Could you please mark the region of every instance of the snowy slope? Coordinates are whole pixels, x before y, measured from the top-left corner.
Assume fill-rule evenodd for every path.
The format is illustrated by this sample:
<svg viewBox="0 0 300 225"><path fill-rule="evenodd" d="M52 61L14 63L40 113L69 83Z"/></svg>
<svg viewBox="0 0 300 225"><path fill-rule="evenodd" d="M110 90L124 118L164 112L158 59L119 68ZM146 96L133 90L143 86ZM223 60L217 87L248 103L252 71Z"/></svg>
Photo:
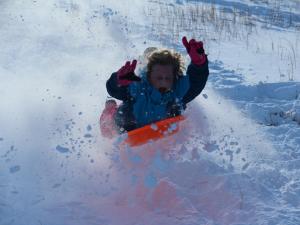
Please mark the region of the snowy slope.
<svg viewBox="0 0 300 225"><path fill-rule="evenodd" d="M127 224L300 224L300 82L299 27L300 10L298 1L247 1L200 1L147 1L131 0L125 3L117 1L50 0L44 1L0 1L1 46L0 62L0 225L47 224L56 225L79 224L116 225ZM98 125L98 118L103 108L106 97L105 80L126 61L140 56L146 47L153 46L173 48L186 55L180 41L182 34L204 40L210 63L210 78L204 91L189 107L186 113L185 130L174 137L139 149L119 149L117 141L111 142L101 137ZM243 11L252 12L246 16Z"/></svg>

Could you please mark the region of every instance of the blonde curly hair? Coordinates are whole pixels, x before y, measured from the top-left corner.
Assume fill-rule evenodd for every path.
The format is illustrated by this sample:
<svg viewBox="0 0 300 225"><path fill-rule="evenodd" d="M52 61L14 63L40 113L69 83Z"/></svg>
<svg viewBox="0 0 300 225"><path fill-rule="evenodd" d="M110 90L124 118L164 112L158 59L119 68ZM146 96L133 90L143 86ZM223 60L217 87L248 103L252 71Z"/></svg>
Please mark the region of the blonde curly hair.
<svg viewBox="0 0 300 225"><path fill-rule="evenodd" d="M178 53L167 49L156 49L147 56L148 63L147 64L147 78L149 79L154 65L172 65L173 67L173 73L176 79L183 75L185 69L185 65L184 60L181 54Z"/></svg>

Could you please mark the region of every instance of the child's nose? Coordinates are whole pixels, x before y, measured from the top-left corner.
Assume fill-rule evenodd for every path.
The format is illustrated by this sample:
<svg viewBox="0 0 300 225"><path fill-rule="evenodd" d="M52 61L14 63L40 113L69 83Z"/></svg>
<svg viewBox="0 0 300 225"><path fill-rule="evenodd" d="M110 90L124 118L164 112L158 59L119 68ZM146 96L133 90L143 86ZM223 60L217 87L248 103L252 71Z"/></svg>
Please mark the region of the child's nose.
<svg viewBox="0 0 300 225"><path fill-rule="evenodd" d="M163 78L162 83L164 86L168 86L170 84L170 80L168 79L164 79Z"/></svg>

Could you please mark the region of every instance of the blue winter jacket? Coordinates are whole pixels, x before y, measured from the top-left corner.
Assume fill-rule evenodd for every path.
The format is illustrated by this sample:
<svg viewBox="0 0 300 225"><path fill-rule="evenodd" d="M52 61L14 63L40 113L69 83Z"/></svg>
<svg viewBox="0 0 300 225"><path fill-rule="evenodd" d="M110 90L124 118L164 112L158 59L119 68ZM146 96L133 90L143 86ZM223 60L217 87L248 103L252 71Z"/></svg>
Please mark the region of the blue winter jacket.
<svg viewBox="0 0 300 225"><path fill-rule="evenodd" d="M188 65L187 74L188 75L179 77L174 83L172 90L166 93L162 94L150 84L146 77L145 73L141 75L142 81L140 82L134 82L127 86L123 87L119 87L117 84L117 73L113 73L106 84L107 90L110 95L115 98L123 101L122 105L119 108L115 118L117 125L127 131L167 118L179 115L186 108L186 104L194 99L198 95L199 95L204 88L209 74L208 65L208 62L201 66L197 66L193 64Z"/></svg>

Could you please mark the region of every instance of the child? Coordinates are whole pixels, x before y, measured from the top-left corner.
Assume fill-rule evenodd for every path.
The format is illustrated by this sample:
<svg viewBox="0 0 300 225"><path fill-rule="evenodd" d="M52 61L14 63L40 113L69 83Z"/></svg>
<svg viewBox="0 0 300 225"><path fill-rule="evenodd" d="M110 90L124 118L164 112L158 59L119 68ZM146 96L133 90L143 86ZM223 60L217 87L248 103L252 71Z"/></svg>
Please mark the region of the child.
<svg viewBox="0 0 300 225"><path fill-rule="evenodd" d="M154 122L179 115L186 108L186 104L199 95L204 88L209 74L207 57L204 51L202 42L198 42L193 39L188 42L185 36L182 41L191 59L191 63L188 67L186 76L183 76L184 63L180 54L167 50L156 50L149 55L146 72L142 73L140 77L134 73L136 67L137 61L128 62L120 69L116 72L112 74L106 84L108 93L113 97L122 101L122 103L118 108L114 105L111 110L105 109L101 116L100 121L100 125L103 136L109 136L104 133L113 133L106 130L110 128L116 130L116 126L120 133L132 130ZM105 111L109 112L110 116L114 121L114 126L109 125L109 127L102 124L109 123L105 115Z"/></svg>

